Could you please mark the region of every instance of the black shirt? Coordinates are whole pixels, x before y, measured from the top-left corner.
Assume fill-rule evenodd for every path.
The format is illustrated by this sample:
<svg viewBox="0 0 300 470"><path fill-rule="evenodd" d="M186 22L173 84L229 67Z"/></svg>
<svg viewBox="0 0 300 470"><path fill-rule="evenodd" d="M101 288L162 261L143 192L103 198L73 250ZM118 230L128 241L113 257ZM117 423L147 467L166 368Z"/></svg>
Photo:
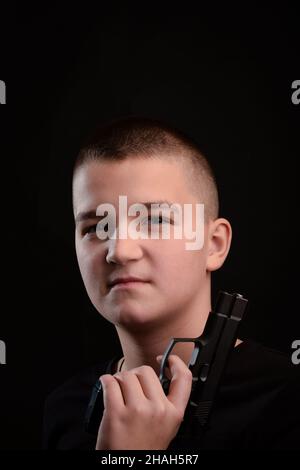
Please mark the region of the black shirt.
<svg viewBox="0 0 300 470"><path fill-rule="evenodd" d="M300 367L292 364L291 357L248 340L235 347L231 353L211 417L210 426L205 435L191 443L191 447L199 449L296 449L300 447ZM74 377L57 389L47 398L45 406L43 443L45 449L95 449L96 437L88 434L84 428L84 417L93 386L100 376L106 373L112 373L112 367L121 356L116 356L110 360L89 368ZM176 437L169 446L169 450L187 448Z"/></svg>

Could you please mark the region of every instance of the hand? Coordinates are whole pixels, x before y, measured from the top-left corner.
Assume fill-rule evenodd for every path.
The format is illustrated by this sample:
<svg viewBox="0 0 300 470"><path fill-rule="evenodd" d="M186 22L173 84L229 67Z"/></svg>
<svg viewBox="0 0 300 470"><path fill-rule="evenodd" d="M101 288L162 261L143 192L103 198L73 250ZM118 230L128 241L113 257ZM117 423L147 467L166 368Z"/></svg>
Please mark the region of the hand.
<svg viewBox="0 0 300 470"><path fill-rule="evenodd" d="M168 359L170 369L171 381L167 397L163 390L158 377L151 366L142 366L128 371L120 372L114 375L106 374L100 377L103 389L104 411L98 434L96 448L98 450L139 450L162 450L167 449L170 443L177 433L184 416L185 409L190 395L192 382L192 374L184 362L177 355L170 355Z"/></svg>

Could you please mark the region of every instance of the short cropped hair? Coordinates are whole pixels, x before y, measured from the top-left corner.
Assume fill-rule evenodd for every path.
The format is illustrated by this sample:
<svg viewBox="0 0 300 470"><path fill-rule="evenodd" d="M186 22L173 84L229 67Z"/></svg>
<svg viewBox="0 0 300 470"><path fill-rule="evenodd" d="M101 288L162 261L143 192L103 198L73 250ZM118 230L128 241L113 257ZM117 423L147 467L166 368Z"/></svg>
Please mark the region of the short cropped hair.
<svg viewBox="0 0 300 470"><path fill-rule="evenodd" d="M205 205L205 218L214 220L218 217L219 207L218 191L215 176L211 166L195 141L180 130L159 120L136 116L127 116L97 126L84 142L75 161L73 177L78 168L91 161L108 162L106 161L116 162L131 158L140 158L145 159L149 158L168 159L182 163L187 171L188 181L192 189Z"/></svg>

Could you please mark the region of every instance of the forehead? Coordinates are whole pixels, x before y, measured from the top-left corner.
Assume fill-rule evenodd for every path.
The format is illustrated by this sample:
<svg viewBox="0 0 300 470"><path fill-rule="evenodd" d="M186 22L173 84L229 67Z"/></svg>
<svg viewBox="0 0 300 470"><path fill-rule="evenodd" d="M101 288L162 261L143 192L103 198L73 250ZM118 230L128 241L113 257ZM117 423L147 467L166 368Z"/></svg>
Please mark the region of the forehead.
<svg viewBox="0 0 300 470"><path fill-rule="evenodd" d="M78 169L74 177L73 186L73 193L74 211L77 213L82 210L91 210L101 203L109 202L115 205L118 201L119 195L126 195L130 204L144 201L161 200L165 199L175 202L195 202L195 197L190 190L186 171L182 163L174 160L165 160L157 158L143 159L129 158L123 161L107 162L101 162L91 161L86 163Z"/></svg>

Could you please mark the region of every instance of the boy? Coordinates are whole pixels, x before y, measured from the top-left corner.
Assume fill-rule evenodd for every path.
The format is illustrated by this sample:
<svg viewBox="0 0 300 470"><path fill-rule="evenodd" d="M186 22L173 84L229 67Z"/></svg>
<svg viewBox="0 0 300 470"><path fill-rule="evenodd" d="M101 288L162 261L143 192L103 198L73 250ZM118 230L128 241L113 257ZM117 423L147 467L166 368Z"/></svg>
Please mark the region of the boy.
<svg viewBox="0 0 300 470"><path fill-rule="evenodd" d="M201 334L211 307L211 273L221 267L230 249L232 231L229 221L218 215L218 194L214 175L207 161L195 143L179 131L154 120L131 117L112 122L100 127L81 150L75 164L73 182L73 201L76 230L76 252L83 281L90 299L101 315L115 325L123 351L123 358L114 358L107 364L99 366L68 383L52 395L47 402L45 424L45 448L152 449L177 448L176 435L183 417L191 389L192 378L188 367L192 344L181 344L169 359L171 384L168 395L164 394L158 378L160 358L172 337L195 337ZM299 416L285 405L286 397L293 403L296 377L295 368L281 355L248 342L238 340L226 372L213 416L210 430L197 446L203 448L290 447L296 440L295 430L299 429ZM93 384L100 375L103 389L104 411L96 440L84 433L83 424L84 414ZM197 249L188 249L186 229L181 237L176 237L176 227L186 227L189 222L195 236L201 232L203 236ZM138 226L131 224L135 211L120 214L120 202L125 195L129 206L142 208ZM277 419L275 433L272 423L274 410L281 406L288 417ZM176 218L175 211L165 210L174 203L181 217ZM185 206L190 208L189 217L184 210Z"/></svg>

